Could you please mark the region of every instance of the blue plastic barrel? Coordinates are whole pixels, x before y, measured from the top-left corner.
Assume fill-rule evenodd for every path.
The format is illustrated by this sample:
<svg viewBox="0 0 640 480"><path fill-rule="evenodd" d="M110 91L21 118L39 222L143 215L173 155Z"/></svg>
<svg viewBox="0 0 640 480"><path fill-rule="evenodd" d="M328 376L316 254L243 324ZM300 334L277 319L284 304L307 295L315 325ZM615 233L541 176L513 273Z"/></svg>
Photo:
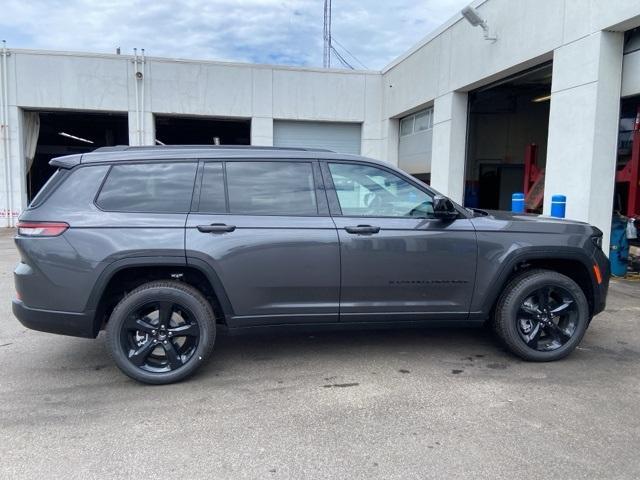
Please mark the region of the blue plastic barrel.
<svg viewBox="0 0 640 480"><path fill-rule="evenodd" d="M629 245L626 234L626 220L616 215L614 215L612 219L612 226L610 242L610 252L609 257L612 275L619 277L625 276L627 272L627 268L629 253Z"/></svg>
<svg viewBox="0 0 640 480"><path fill-rule="evenodd" d="M551 203L551 216L559 218L564 218L566 211L566 195L553 195Z"/></svg>
<svg viewBox="0 0 640 480"><path fill-rule="evenodd" d="M524 213L525 211L525 197L524 193L513 193L512 196L512 212L517 213Z"/></svg>

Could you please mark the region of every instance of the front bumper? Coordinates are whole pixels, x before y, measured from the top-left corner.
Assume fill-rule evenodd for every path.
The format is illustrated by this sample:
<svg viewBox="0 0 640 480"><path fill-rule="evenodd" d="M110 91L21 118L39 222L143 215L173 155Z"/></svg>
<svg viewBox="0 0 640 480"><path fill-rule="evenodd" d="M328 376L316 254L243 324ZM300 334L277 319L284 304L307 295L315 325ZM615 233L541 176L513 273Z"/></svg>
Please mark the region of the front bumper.
<svg viewBox="0 0 640 480"><path fill-rule="evenodd" d="M96 334L94 327L94 312L86 312L80 313L45 310L29 308L20 300L14 299L12 302L12 311L21 324L30 329L51 333L80 337L95 338Z"/></svg>
<svg viewBox="0 0 640 480"><path fill-rule="evenodd" d="M599 248L594 252L593 259L594 263L598 265L601 275L602 281L599 285L596 280L594 283L594 296L593 315L596 315L604 310L606 306L606 299L609 287L610 273L610 267L609 260L605 254Z"/></svg>

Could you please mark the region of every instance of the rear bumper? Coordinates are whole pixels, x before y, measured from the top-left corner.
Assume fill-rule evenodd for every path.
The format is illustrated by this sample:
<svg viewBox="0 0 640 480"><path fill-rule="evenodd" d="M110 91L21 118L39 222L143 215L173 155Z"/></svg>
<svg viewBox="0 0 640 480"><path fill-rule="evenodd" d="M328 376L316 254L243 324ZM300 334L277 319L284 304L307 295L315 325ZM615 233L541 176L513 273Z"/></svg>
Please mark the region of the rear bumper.
<svg viewBox="0 0 640 480"><path fill-rule="evenodd" d="M80 337L91 338L95 338L96 334L94 327L94 312L86 312L80 313L45 310L29 308L20 300L14 299L12 302L12 311L21 324L30 329L45 332Z"/></svg>

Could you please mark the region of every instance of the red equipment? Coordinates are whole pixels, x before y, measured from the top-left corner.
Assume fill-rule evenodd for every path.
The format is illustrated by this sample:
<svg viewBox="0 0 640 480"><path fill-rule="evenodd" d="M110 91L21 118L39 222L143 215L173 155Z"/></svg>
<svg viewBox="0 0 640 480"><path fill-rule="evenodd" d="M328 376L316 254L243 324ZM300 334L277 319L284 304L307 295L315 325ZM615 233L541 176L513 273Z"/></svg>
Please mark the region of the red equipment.
<svg viewBox="0 0 640 480"><path fill-rule="evenodd" d="M628 217L640 217L640 190L639 186L640 180L640 106L638 106L636 118L634 124L632 135L632 142L631 155L630 159L622 169L616 172L616 183L628 183L628 192L626 212L622 212Z"/></svg>
<svg viewBox="0 0 640 480"><path fill-rule="evenodd" d="M524 183L525 207L527 211L534 211L539 210L542 206L544 195L544 169L538 168L537 163L538 146L532 143L526 146L524 169Z"/></svg>

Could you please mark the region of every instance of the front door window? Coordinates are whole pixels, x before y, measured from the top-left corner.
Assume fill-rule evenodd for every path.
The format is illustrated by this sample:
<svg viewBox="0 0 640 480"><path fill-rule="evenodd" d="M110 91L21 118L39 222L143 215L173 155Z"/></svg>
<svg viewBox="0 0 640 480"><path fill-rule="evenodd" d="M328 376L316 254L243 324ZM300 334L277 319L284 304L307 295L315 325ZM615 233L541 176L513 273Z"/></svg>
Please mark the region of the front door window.
<svg viewBox="0 0 640 480"><path fill-rule="evenodd" d="M406 180L386 170L372 166L342 163L330 163L329 167L343 216L374 217L398 217L429 218L433 217L433 201L431 196L410 183Z"/></svg>

